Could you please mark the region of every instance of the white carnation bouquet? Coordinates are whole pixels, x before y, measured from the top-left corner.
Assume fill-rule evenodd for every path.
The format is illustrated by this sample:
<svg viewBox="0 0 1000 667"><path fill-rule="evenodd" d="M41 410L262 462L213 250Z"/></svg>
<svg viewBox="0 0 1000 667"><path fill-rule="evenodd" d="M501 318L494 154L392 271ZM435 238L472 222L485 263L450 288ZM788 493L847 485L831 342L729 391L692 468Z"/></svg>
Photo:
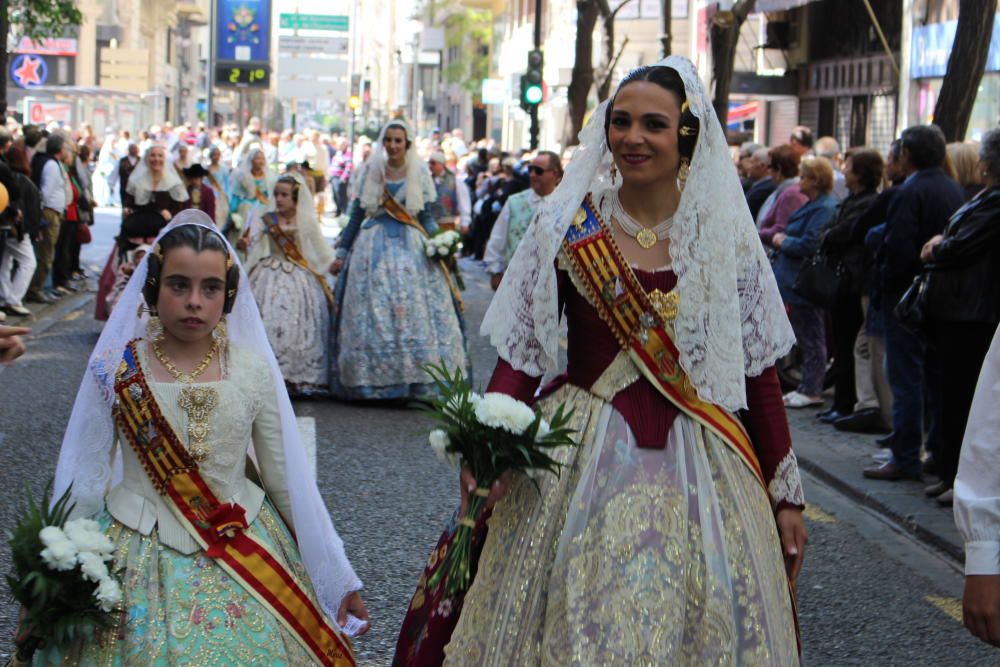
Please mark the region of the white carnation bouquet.
<svg viewBox="0 0 1000 667"><path fill-rule="evenodd" d="M114 544L95 521L83 518L67 520L73 508L69 503L71 490L67 490L54 505L49 506L49 491L47 487L43 504L37 504L28 493L28 512L8 535L13 567L6 580L14 598L22 607L14 664L29 664L34 651L45 642L62 644L111 624L111 613L123 599L119 583L111 576L107 563L113 559Z"/></svg>
<svg viewBox="0 0 1000 667"><path fill-rule="evenodd" d="M471 581L471 559L473 532L480 516L484 512L490 488L506 472L526 473L537 487L537 476L546 472L559 475L561 464L550 455L555 448L578 445L572 437L574 431L568 427L572 416L561 404L548 422L537 411L520 401L502 393L475 394L460 369L452 373L442 366L424 366L438 390L439 396L431 401L429 411L442 426L429 433L430 445L440 458L461 466L468 466L479 486L470 499L468 514L459 519L459 525L442 563L428 582L428 588L436 587L444 577L447 595L454 595L467 589Z"/></svg>
<svg viewBox="0 0 1000 667"><path fill-rule="evenodd" d="M424 248L426 256L433 261L443 261L447 263L454 276L459 289L465 290L465 286L455 259L463 246L460 233L453 230L441 230L434 235L424 239Z"/></svg>

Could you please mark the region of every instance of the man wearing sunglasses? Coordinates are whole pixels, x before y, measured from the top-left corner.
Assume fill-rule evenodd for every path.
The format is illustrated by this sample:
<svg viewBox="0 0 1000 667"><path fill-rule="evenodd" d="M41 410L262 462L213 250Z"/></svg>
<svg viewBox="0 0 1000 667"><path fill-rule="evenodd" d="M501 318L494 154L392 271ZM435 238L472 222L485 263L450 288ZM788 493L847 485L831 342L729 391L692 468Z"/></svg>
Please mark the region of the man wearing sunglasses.
<svg viewBox="0 0 1000 667"><path fill-rule="evenodd" d="M505 270L538 207L544 198L552 194L563 175L561 160L556 153L549 151L539 151L529 167L529 189L510 196L505 203L493 227L485 252L484 259L487 271L491 278L491 285L494 290L498 288Z"/></svg>

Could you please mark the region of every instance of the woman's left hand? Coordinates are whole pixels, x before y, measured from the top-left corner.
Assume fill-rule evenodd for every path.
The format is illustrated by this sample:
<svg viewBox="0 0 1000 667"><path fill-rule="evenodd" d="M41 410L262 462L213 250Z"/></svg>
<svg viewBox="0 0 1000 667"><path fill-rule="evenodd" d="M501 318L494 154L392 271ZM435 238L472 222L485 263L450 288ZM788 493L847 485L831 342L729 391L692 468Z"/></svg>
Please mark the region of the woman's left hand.
<svg viewBox="0 0 1000 667"><path fill-rule="evenodd" d="M776 518L787 573L790 580L794 583L797 578L803 562L805 546L808 540L801 509L791 507L786 507L778 511Z"/></svg>
<svg viewBox="0 0 1000 667"><path fill-rule="evenodd" d="M365 626L358 632L357 636L365 634L370 628L370 619L369 614L361 596L359 591L353 591L345 596L340 605L337 616L337 623L343 628L347 623L348 613L365 622Z"/></svg>
<svg viewBox="0 0 1000 667"><path fill-rule="evenodd" d="M776 248L780 249L787 235L781 232L779 232L774 234L772 238L772 245Z"/></svg>
<svg viewBox="0 0 1000 667"><path fill-rule="evenodd" d="M172 215L169 210L163 208L160 212L161 217L168 221L172 219Z"/></svg>
<svg viewBox="0 0 1000 667"><path fill-rule="evenodd" d="M938 234L927 241L922 248L920 258L923 263L931 263L934 259L934 250L940 245L943 240L943 235Z"/></svg>

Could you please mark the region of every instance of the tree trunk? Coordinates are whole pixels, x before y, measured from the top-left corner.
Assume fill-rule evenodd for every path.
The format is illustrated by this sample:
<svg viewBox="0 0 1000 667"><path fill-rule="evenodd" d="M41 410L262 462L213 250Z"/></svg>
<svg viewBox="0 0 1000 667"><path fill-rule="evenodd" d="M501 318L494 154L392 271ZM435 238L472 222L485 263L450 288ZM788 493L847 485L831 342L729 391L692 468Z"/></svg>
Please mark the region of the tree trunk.
<svg viewBox="0 0 1000 667"><path fill-rule="evenodd" d="M933 123L940 128L949 142L964 140L988 57L994 25L994 17L997 5L995 0L960 0L958 21L953 48L949 57L946 73L934 110Z"/></svg>
<svg viewBox="0 0 1000 667"><path fill-rule="evenodd" d="M732 80L736 50L742 25L754 8L756 0L737 0L729 12L717 12L713 18L710 30L710 40L715 88L713 102L714 109L725 132L727 124L729 95Z"/></svg>
<svg viewBox="0 0 1000 667"><path fill-rule="evenodd" d="M9 8L8 4L8 0L0 0L0 124L4 123L6 119L7 103L7 81L8 59L7 47L9 30L8 15Z"/></svg>
<svg viewBox="0 0 1000 667"><path fill-rule="evenodd" d="M600 71L600 75L597 87L597 93L598 101L602 102L608 98L609 94L615 58L615 22L613 14L602 14L602 23L605 35L604 56Z"/></svg>
<svg viewBox="0 0 1000 667"><path fill-rule="evenodd" d="M661 0L662 33L660 37L661 45L661 57L665 58L671 55L672 47L672 5L671 0Z"/></svg>
<svg viewBox="0 0 1000 667"><path fill-rule="evenodd" d="M575 60L567 96L569 112L569 122L562 142L564 146L572 146L578 144L578 136L583 127L583 122L587 109L587 104L594 81L593 56L593 33L599 13L597 0L577 0L577 10Z"/></svg>

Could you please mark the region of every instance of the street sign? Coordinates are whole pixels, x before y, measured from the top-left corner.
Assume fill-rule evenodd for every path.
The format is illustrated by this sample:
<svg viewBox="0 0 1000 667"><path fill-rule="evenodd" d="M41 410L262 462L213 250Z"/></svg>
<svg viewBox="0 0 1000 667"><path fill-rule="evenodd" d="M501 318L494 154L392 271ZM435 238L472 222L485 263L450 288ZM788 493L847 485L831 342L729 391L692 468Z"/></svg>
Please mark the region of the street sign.
<svg viewBox="0 0 1000 667"><path fill-rule="evenodd" d="M24 116L27 121L33 124L42 125L52 121L61 122L65 124L71 124L73 117L73 104L66 102L47 102L39 101L29 98L25 98L25 111Z"/></svg>
<svg viewBox="0 0 1000 667"><path fill-rule="evenodd" d="M346 15L330 15L287 13L281 13L279 27L285 29L318 30L325 31L348 32L349 20Z"/></svg>
<svg viewBox="0 0 1000 667"><path fill-rule="evenodd" d="M349 40L345 37L323 37L280 35L278 42L278 51L285 53L347 55L349 51Z"/></svg>

